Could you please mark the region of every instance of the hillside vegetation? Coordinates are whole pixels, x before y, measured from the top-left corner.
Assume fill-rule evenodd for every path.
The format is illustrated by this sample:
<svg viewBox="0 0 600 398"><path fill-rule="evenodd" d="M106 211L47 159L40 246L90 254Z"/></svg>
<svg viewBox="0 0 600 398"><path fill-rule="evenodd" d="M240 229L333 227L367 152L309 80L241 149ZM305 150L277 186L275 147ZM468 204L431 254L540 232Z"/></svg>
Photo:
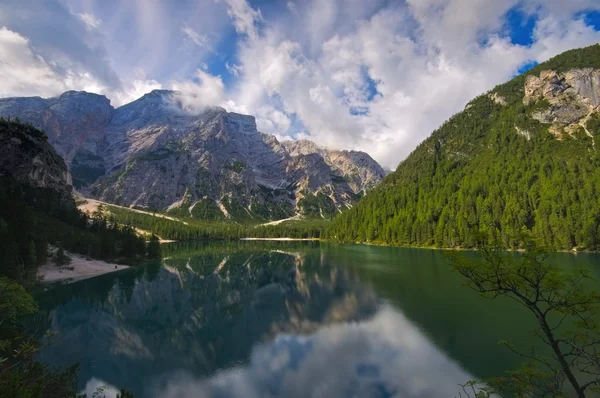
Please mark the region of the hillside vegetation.
<svg viewBox="0 0 600 398"><path fill-rule="evenodd" d="M328 231L329 238L340 241L367 242L403 245L449 247L474 247L474 231L488 235L489 241L507 248L519 248L520 242L514 239L523 227L529 229L541 244L551 249L562 250L580 249L599 250L600 204L599 114L590 103L591 111L587 114L587 103L572 93L574 89L566 88L564 74L576 69L587 68L582 73L600 73L600 44L566 52L475 99L461 112L451 118L422 143L375 189L350 210L339 216ZM549 69L558 75L548 74L548 83L557 97L532 97L526 101L526 84ZM582 78L582 86L589 81Z"/></svg>

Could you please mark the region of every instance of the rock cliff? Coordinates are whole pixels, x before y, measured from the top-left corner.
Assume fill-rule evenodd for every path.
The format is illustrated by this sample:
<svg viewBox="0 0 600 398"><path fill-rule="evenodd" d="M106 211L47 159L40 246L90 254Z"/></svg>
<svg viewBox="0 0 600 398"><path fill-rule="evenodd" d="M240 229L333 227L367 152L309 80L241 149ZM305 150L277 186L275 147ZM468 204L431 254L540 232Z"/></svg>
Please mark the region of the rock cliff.
<svg viewBox="0 0 600 398"><path fill-rule="evenodd" d="M527 77L524 88L525 94L523 101L525 105L536 103L538 109L532 114L532 118L550 126L548 131L561 140L566 133L575 139L578 131L583 131L591 140L595 149L593 127L588 125L591 120L598 118L598 111L600 104L600 70L591 68L582 69L574 69L561 73L551 70L544 70L539 75L532 75Z"/></svg>
<svg viewBox="0 0 600 398"><path fill-rule="evenodd" d="M16 117L47 132L50 141L68 164L75 186L100 199L126 206L138 206L190 216L212 219L264 220L286 218L299 213L308 216L328 218L349 207L382 179L386 172L366 153L351 151L328 151L309 141L280 142L273 136L258 132L254 117L228 112L222 108L211 108L198 115L186 113L178 103L176 92L156 89L131 103L115 109L106 97L82 92L67 92L56 98L10 98L0 100L0 117Z"/></svg>
<svg viewBox="0 0 600 398"><path fill-rule="evenodd" d="M72 191L70 176L63 160L49 143L46 136L38 130L29 126L0 120L0 176L8 175L21 184L35 188L47 188L58 192L61 200L66 201L72 201L71 191Z"/></svg>

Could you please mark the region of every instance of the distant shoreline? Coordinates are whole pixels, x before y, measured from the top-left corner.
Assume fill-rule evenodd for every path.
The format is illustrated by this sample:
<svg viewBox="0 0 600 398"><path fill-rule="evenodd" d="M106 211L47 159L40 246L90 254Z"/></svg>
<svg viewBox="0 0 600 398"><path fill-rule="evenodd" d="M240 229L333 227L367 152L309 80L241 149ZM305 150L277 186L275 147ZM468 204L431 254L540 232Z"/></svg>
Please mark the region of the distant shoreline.
<svg viewBox="0 0 600 398"><path fill-rule="evenodd" d="M249 237L245 238L241 238L238 240L245 241L319 241L322 239L318 238L258 238Z"/></svg>

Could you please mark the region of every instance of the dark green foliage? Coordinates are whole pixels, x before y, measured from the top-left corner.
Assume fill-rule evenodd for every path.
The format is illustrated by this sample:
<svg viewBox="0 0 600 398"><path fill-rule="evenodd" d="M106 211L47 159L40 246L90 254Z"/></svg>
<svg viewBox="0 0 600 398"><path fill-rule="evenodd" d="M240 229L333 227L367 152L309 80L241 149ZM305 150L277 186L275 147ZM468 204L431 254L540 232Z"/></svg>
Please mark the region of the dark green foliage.
<svg viewBox="0 0 600 398"><path fill-rule="evenodd" d="M273 226L260 226L252 229L248 229L246 236L260 238L279 238L281 237L299 239L317 239L322 237L326 228L330 223L330 221L322 220L304 220L302 221L289 221Z"/></svg>
<svg viewBox="0 0 600 398"><path fill-rule="evenodd" d="M107 205L106 207L115 223L122 224L132 225L143 230L152 232L164 239L181 240L229 239L243 237L244 227L238 224L232 223L222 223L190 219L180 220L173 220L161 217L159 213L155 216L132 211L114 206Z"/></svg>
<svg viewBox="0 0 600 398"><path fill-rule="evenodd" d="M100 215L90 218L79 212L72 201L61 197L61 193L47 188L35 188L21 183L0 169L0 241L0 274L21 281L33 280L37 267L47 261L49 244L67 251L105 260L123 261L130 264L142 260L145 255L145 241L137 236L131 227L122 227L105 219ZM14 130L20 134L38 135L43 134L29 126L11 122L1 121L4 133Z"/></svg>
<svg viewBox="0 0 600 398"><path fill-rule="evenodd" d="M192 217L204 220L224 220L225 216L214 200L206 198L199 201L195 203L191 211L191 215Z"/></svg>
<svg viewBox="0 0 600 398"><path fill-rule="evenodd" d="M224 197L222 203L225 208L232 219L238 222L247 223L256 223L264 219L259 216L249 211L244 205L234 198Z"/></svg>
<svg viewBox="0 0 600 398"><path fill-rule="evenodd" d="M231 222L213 222L191 219L172 220L163 217L159 214L154 215L144 214L121 208L108 205L106 207L115 223L132 225L143 230L150 231L165 239L170 239L179 241L200 240L235 240L246 237L271 238L285 237L290 238L318 238L322 237L329 221L321 220L291 221L285 222L278 225L268 226L244 225Z"/></svg>
<svg viewBox="0 0 600 398"><path fill-rule="evenodd" d="M473 247L472 231L483 231L489 236L490 241L506 248L519 248L519 242L513 239L525 225L545 247L558 250L599 250L600 208L600 159L592 147L590 138L576 132L577 139L565 134L563 140L558 140L548 132L548 127L531 118L531 113L548 106L544 101L526 106L522 103L524 76L520 76L492 90L507 99L507 106L498 105L485 94L473 100L466 110L454 116L431 135L377 187L350 210L339 216L327 233L333 240L368 242L404 245L448 247ZM568 52L527 73L536 73L549 68L563 70L575 67L597 66L600 61L600 46L596 45L586 49Z"/></svg>
<svg viewBox="0 0 600 398"><path fill-rule="evenodd" d="M209 221L224 221L227 219L216 202L214 200L207 198L202 199L194 203L190 203L189 196L180 206L167 211L168 214L174 217L185 219L191 218Z"/></svg>
<svg viewBox="0 0 600 398"><path fill-rule="evenodd" d="M25 398L36 397L76 397L76 375L77 365L64 370L53 369L34 360L34 355L38 352L40 345L33 337L25 333L22 324L24 320L37 312L38 307L34 300L19 283L4 277L0 277L0 396L5 397Z"/></svg>
<svg viewBox="0 0 600 398"><path fill-rule="evenodd" d="M596 44L589 47L578 49L569 50L557 56L542 64L537 66L527 73L538 73L542 70L550 69L559 72L564 72L574 68L579 68L586 67L600 69L600 58L598 55L600 51L600 44Z"/></svg>
<svg viewBox="0 0 600 398"><path fill-rule="evenodd" d="M600 112L596 112L592 114L592 115L588 120L586 126L589 132L595 137L600 136Z"/></svg>
<svg viewBox="0 0 600 398"><path fill-rule="evenodd" d="M71 163L70 171L73 181L73 185L76 189L87 185L95 181L99 178L104 175L105 171L102 158L92 153L82 153L80 152L75 155Z"/></svg>
<svg viewBox="0 0 600 398"><path fill-rule="evenodd" d="M574 268L568 272L548 262L548 254L538 247L527 230L523 229L516 239L520 241L524 251L518 254L505 252L486 243L489 239L482 235L474 237L479 256L456 252L449 254L454 269L467 279L467 286L487 298L508 297L528 310L537 322L539 328L531 333L552 351L553 356L543 355L534 349L524 351L507 342L500 342L526 360L521 369L509 373L507 377L496 377L481 384L483 391L475 397L510 396L520 397L539 396L565 397L569 396L586 397L600 386L600 356L597 351L600 329L596 322L600 301L600 294L588 286L593 280L588 269ZM466 384L466 392L476 392L468 388L478 385L478 381ZM567 394L564 385L568 385L575 395Z"/></svg>
<svg viewBox="0 0 600 398"><path fill-rule="evenodd" d="M125 389L121 389L117 395L117 398L134 398L134 394L129 391Z"/></svg>
<svg viewBox="0 0 600 398"><path fill-rule="evenodd" d="M162 160L178 153L173 150L168 148L163 148L141 155L135 157L135 160L148 161L153 161Z"/></svg>
<svg viewBox="0 0 600 398"><path fill-rule="evenodd" d="M153 260L161 259L162 257L160 244L159 239L155 234L152 234L152 235L148 244L147 249L147 258Z"/></svg>
<svg viewBox="0 0 600 398"><path fill-rule="evenodd" d="M62 267L67 265L71 263L72 259L68 256L65 253L63 248L59 247L56 252L54 256L53 261L57 266Z"/></svg>
<svg viewBox="0 0 600 398"><path fill-rule="evenodd" d="M301 210L304 216L308 218L328 219L332 219L338 212L332 199L323 193L319 191L316 195L309 193L305 193L304 197L298 202L298 206Z"/></svg>
<svg viewBox="0 0 600 398"><path fill-rule="evenodd" d="M20 184L10 177L0 177L0 238L4 242L0 247L0 274L20 280L28 279L34 275L38 265L46 263L48 245L60 246L64 255L64 250L100 259L134 263L143 259L145 255L144 239L138 237L131 227L117 225L105 219L99 214L91 219L79 212L71 202L64 203L60 201L55 192L48 189L31 188ZM66 256L59 260L64 266Z"/></svg>
<svg viewBox="0 0 600 398"><path fill-rule="evenodd" d="M227 169L233 171L237 173L241 173L242 171L246 169L247 165L244 162L236 160L225 166L226 168Z"/></svg>
<svg viewBox="0 0 600 398"><path fill-rule="evenodd" d="M64 249L99 258L137 260L145 256L145 241L138 238L131 227L120 227L98 215L90 219L78 211L71 197L65 197L66 187L61 192L46 188L35 188L12 177L11 170L0 169L0 254L0 396L20 398L77 398L77 364L65 369L54 369L34 359L42 344L35 339L36 332L26 334L24 324L34 322L37 305L21 283L30 284L34 281L37 267L47 261L49 244L59 247L53 259L62 267L70 261ZM48 149L46 140L32 141L32 137L45 138L44 134L31 126L0 119L0 133L15 137L21 142L19 149L24 152L13 154L28 162L28 156ZM61 167L66 171L63 160L50 150L47 154L48 162L53 162L46 167ZM53 333L47 332L43 336L48 343L52 341ZM37 330L42 322L41 318L37 316Z"/></svg>

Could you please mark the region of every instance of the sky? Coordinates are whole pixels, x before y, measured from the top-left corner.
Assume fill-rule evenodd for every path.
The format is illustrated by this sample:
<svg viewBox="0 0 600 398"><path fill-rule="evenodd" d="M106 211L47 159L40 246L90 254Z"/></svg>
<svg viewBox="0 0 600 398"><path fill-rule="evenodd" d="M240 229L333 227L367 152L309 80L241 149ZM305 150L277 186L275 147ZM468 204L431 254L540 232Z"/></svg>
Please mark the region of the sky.
<svg viewBox="0 0 600 398"><path fill-rule="evenodd" d="M156 88L180 90L184 108L192 114L211 106L223 106L227 111L255 115L259 131L275 135L280 139L310 139L327 148L365 150L386 168L394 169L431 132L478 95L565 50L600 43L600 0L189 0L0 0L0 97L23 96L53 97L67 90L83 90L106 95L116 107L132 101Z"/></svg>

